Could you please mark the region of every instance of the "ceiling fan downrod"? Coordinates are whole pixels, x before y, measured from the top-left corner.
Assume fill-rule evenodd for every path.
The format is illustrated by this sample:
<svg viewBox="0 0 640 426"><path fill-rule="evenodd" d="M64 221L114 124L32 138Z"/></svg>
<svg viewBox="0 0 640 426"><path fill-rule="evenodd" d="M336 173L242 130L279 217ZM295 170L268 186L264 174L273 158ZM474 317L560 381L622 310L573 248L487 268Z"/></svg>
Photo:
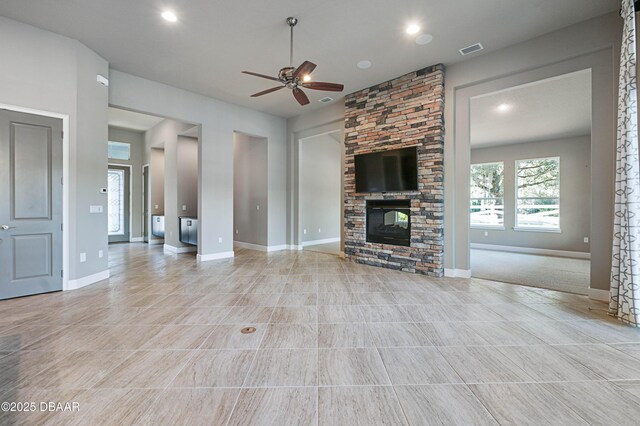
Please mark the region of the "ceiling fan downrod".
<svg viewBox="0 0 640 426"><path fill-rule="evenodd" d="M289 17L286 19L286 23L290 26L290 67L293 67L293 46L294 28L298 21L298 19L294 17Z"/></svg>

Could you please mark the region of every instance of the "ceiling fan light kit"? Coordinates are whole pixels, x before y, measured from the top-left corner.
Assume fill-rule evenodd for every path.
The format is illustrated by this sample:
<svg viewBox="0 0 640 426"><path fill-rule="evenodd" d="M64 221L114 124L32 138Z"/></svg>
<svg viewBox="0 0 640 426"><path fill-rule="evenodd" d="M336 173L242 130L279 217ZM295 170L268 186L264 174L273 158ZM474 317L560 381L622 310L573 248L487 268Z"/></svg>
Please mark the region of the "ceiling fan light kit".
<svg viewBox="0 0 640 426"><path fill-rule="evenodd" d="M280 82L282 85L265 90L251 95L251 97L257 97L280 90L286 87L291 90L294 97L300 105L306 105L310 103L309 99L301 88L306 88L315 90L341 92L345 88L342 84L323 82L317 82L311 81L310 75L317 66L309 61L305 61L297 68L293 66L293 34L295 25L298 23L298 19L293 17L287 17L286 22L290 29L290 63L288 67L283 67L278 73L277 77L262 74L248 71L242 71L243 73L254 76L266 79Z"/></svg>

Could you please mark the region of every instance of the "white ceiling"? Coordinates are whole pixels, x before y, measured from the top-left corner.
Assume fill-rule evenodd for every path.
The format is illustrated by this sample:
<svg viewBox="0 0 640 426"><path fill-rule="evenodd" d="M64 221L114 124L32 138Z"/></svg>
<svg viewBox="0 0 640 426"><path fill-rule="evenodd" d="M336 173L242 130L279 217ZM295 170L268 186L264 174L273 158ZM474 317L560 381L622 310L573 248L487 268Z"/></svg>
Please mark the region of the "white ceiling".
<svg viewBox="0 0 640 426"><path fill-rule="evenodd" d="M331 93L308 90L312 103L302 108L293 99L290 92L284 90L259 98L249 98L250 94L272 87L272 82L241 74L243 69L272 75L288 63L288 28L284 22L287 16L297 16L300 21L296 29L295 64L309 60L319 65L313 75L315 80L344 83L346 94L435 63L449 64L462 60L457 50L480 41L488 52L618 9L620 0L402 0L326 0L314 2L295 0L243 1L182 0L1 0L0 8L1 15L77 39L109 61L114 69L281 116L290 117L322 106L317 100ZM414 43L415 36L405 35L404 28L409 21L419 22L424 32L434 35L431 44L420 46ZM159 18L164 6L171 7L179 17L179 23L170 24ZM362 59L369 59L374 65L368 70L359 70L355 64Z"/></svg>
<svg viewBox="0 0 640 426"><path fill-rule="evenodd" d="M112 126L137 131L143 132L148 130L165 119L164 118L111 107L110 106L108 113L108 125Z"/></svg>
<svg viewBox="0 0 640 426"><path fill-rule="evenodd" d="M591 128L591 74L589 70L574 73L472 98L470 105L470 120L471 146L475 148L579 136L590 134ZM507 106L506 110L500 110L501 105Z"/></svg>

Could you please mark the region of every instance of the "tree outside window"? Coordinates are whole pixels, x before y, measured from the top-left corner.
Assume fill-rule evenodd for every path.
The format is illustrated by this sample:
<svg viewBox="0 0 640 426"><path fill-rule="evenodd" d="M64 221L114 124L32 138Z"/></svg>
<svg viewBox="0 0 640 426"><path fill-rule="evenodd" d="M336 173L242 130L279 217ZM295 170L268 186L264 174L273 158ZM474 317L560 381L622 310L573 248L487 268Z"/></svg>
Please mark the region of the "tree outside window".
<svg viewBox="0 0 640 426"><path fill-rule="evenodd" d="M470 222L471 226L482 227L504 227L504 162L494 162L471 165L470 174Z"/></svg>
<svg viewBox="0 0 640 426"><path fill-rule="evenodd" d="M560 174L560 164L559 157L521 160L516 161L516 184L517 190L516 213L516 228L560 229L560 211L559 207L560 195L560 186L559 182Z"/></svg>

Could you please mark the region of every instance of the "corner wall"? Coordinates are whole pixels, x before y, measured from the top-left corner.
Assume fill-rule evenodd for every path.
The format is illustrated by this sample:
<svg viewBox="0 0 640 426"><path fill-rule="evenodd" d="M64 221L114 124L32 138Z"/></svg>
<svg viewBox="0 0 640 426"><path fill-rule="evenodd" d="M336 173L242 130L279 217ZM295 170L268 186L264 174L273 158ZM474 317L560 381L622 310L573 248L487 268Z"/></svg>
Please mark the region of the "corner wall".
<svg viewBox="0 0 640 426"><path fill-rule="evenodd" d="M40 110L69 116L69 148L68 157L64 159L69 172L68 191L68 219L65 225L68 238L68 269L64 273L70 282L68 287L77 287L108 277L108 260L106 255L99 257L99 252L108 253L106 204L108 196L100 193L100 187L107 187L107 127L108 89L96 82L96 74L108 75L108 62L77 41L0 16L0 54L2 61L0 68L0 104ZM104 214L89 214L89 205L103 205ZM86 253L86 262L79 262L79 253Z"/></svg>
<svg viewBox="0 0 640 426"><path fill-rule="evenodd" d="M348 95L345 102L345 183L344 190L345 256L357 262L382 267L426 274L439 277L444 275L443 263L444 207L443 163L444 143L444 66L435 65ZM418 191L395 193L356 193L354 155L401 148L418 146ZM407 247L367 242L365 229L366 201L375 199L409 199L411 203L411 246Z"/></svg>

